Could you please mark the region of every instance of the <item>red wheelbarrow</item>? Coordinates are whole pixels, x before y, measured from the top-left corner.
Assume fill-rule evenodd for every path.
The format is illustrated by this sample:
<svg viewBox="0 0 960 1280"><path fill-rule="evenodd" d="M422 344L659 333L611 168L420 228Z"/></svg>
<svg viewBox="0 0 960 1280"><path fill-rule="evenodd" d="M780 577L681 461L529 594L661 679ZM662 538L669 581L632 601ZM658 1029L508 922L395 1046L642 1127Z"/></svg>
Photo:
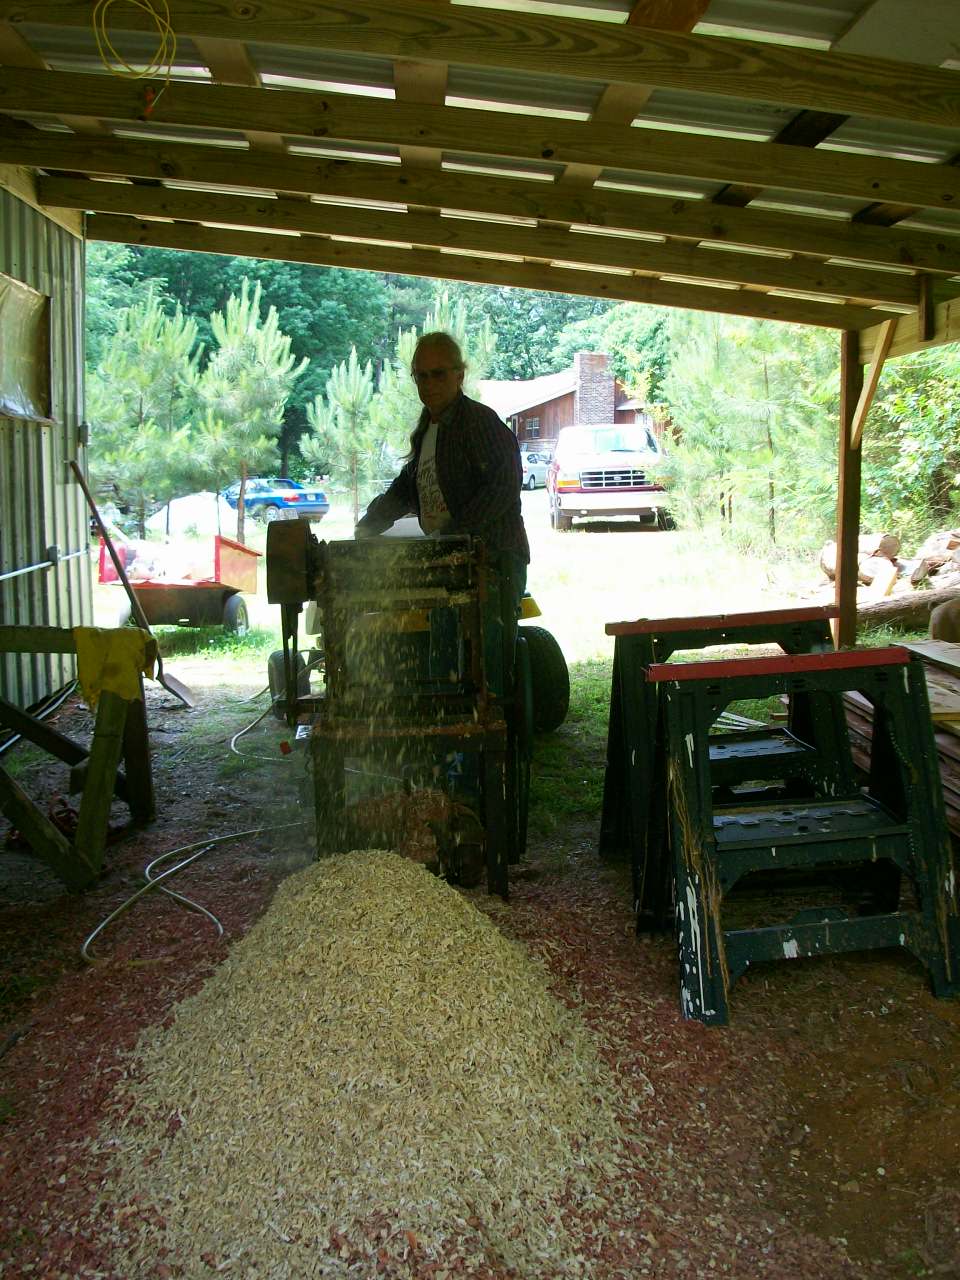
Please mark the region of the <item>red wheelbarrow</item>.
<svg viewBox="0 0 960 1280"><path fill-rule="evenodd" d="M127 577L149 623L186 626L223 625L226 630L238 635L244 635L249 627L247 606L240 593L256 593L258 552L221 535L215 535L211 544L156 544L143 542L115 543L118 554L125 557ZM119 583L119 578L101 538L99 558L99 583ZM116 625L125 625L130 619L130 603L125 600L119 612Z"/></svg>

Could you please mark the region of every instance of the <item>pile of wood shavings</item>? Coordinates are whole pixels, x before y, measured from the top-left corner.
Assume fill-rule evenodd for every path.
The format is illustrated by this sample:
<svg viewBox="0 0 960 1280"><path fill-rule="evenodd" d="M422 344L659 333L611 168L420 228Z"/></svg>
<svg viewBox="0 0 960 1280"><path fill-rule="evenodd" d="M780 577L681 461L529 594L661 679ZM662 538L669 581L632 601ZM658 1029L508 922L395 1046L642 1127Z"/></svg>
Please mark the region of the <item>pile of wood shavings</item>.
<svg viewBox="0 0 960 1280"><path fill-rule="evenodd" d="M166 1274L209 1275L212 1268L259 1276L395 1275L495 1271L557 1276L590 1274L559 1216L562 1203L601 1206L617 1173L621 1132L613 1111L614 1086L578 1017L549 994L547 972L465 899L417 864L386 852L355 852L321 862L284 882L268 912L197 994L180 1004L171 1027L144 1035L128 1117L118 1135L118 1173L106 1204L131 1231L129 1274L147 1273L159 1255ZM153 1205L164 1223L140 1211Z"/></svg>

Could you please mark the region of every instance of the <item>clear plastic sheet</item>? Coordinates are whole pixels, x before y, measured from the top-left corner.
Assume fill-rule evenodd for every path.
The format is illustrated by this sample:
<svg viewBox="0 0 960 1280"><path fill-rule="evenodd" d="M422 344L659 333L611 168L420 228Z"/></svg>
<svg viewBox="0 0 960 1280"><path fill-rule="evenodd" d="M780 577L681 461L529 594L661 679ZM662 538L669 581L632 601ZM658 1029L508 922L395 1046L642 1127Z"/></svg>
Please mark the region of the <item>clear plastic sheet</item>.
<svg viewBox="0 0 960 1280"><path fill-rule="evenodd" d="M20 282L0 273L0 413L13 417L37 420L50 419L49 298Z"/></svg>

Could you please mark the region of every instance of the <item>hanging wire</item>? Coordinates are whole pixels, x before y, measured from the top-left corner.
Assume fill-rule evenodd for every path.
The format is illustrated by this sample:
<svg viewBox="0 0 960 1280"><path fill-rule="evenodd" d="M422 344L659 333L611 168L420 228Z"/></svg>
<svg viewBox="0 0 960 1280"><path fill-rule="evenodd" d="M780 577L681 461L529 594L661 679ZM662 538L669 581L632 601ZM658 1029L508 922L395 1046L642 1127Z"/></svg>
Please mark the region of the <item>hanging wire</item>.
<svg viewBox="0 0 960 1280"><path fill-rule="evenodd" d="M110 9L119 0L96 0L92 13L93 31L101 61L109 73L122 78L139 80L152 79L162 74L165 81L158 92L147 89L145 114L149 116L162 94L169 85L176 56L177 38L171 20L168 0L120 0L147 15L156 26L158 42L155 52L142 69L132 65L118 52L111 40L108 27Z"/></svg>

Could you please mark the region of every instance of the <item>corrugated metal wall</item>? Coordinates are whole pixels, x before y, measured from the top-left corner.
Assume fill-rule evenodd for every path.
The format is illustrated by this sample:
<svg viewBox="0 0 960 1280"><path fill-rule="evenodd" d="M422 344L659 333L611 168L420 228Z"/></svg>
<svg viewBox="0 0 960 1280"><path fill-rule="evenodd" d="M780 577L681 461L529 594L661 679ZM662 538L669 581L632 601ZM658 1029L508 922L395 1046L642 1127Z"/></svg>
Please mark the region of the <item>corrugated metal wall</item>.
<svg viewBox="0 0 960 1280"><path fill-rule="evenodd" d="M71 554L88 548L88 526L83 497L67 466L71 458L83 459L79 441L83 380L83 243L24 202L0 188L0 271L51 297L51 425L0 417L0 575L46 561L49 546L57 546L66 559L58 565L0 581L0 624L70 626L90 623L92 616L90 556ZM20 706L30 706L74 677L73 656L41 655L36 657L0 656L0 694Z"/></svg>

